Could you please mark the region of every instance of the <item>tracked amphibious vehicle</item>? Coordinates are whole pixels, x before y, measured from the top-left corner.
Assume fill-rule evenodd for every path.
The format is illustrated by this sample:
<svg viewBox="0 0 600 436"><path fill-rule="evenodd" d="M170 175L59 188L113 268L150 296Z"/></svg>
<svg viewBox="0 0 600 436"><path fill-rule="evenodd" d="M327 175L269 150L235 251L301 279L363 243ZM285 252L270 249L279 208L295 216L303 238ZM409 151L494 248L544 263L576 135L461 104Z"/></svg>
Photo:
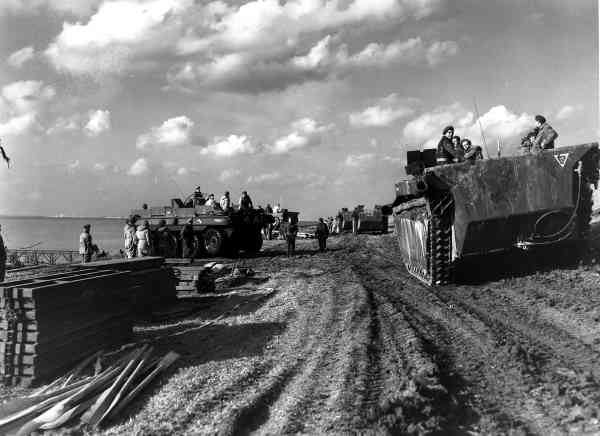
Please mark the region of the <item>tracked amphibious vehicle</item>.
<svg viewBox="0 0 600 436"><path fill-rule="evenodd" d="M599 152L597 142L543 151L534 155L514 156L435 166L435 150L411 151L407 153L406 178L396 184L396 199L392 205L395 231L405 265L410 273L429 285L442 285L452 281L454 268L459 261L467 256L480 255L517 248L531 249L569 242L586 240L589 235L592 200L592 187L597 187L599 172Z"/></svg>

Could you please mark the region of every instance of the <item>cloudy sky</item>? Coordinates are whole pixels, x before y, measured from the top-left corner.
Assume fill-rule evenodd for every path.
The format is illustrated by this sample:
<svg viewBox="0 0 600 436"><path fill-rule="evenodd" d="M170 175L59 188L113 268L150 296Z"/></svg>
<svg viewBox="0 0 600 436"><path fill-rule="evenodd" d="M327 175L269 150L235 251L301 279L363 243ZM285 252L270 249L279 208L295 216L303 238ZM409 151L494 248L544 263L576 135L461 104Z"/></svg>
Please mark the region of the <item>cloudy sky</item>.
<svg viewBox="0 0 600 436"><path fill-rule="evenodd" d="M595 141L598 135L598 3L587 0L260 0L245 2L230 0L1 0L0 5L0 138L13 163L10 170L0 165L0 214L126 215L131 206L168 203L168 199L192 192L196 185L219 196L226 188L236 197L246 188L258 205L282 200L283 206L302 211L303 218L331 215L341 206L384 204L393 200L393 185L402 175L406 149L434 146L444 125L453 123L458 133L480 143L478 116L489 144L501 139L506 153L513 152L518 136L533 125L533 115L543 113L560 134L558 146Z"/></svg>

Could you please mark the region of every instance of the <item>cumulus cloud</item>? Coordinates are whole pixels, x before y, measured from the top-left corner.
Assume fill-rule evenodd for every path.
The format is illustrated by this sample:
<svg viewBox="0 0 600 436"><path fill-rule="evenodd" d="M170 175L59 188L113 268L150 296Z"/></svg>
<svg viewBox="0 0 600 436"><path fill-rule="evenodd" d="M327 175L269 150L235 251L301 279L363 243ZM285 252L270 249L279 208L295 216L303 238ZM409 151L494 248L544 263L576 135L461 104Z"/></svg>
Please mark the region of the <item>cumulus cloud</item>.
<svg viewBox="0 0 600 436"><path fill-rule="evenodd" d="M363 154L351 154L346 157L345 161L345 165L350 167L357 168L361 168L374 162L376 157L375 153L365 153Z"/></svg>
<svg viewBox="0 0 600 436"><path fill-rule="evenodd" d="M84 130L88 136L94 137L111 128L111 124L110 111L106 110L98 110L100 109L90 112L88 121L84 128Z"/></svg>
<svg viewBox="0 0 600 436"><path fill-rule="evenodd" d="M405 139L416 145L425 145L425 147L434 147L439 139L443 128L447 125L453 124L456 129L464 128L473 122L474 116L472 112L465 111L461 104L456 103L449 106L442 106L437 108L432 111L424 113L407 123L403 131Z"/></svg>
<svg viewBox="0 0 600 436"><path fill-rule="evenodd" d="M66 132L70 132L77 131L81 129L82 118L81 114L77 113L69 116L60 117L55 120L54 124L47 129L46 132L49 135L53 135L60 134Z"/></svg>
<svg viewBox="0 0 600 436"><path fill-rule="evenodd" d="M141 157L136 160L130 167L127 174L134 176L139 176L147 174L150 172L150 166L149 161L145 158Z"/></svg>
<svg viewBox="0 0 600 436"><path fill-rule="evenodd" d="M241 173L241 171L236 169L226 169L221 172L219 179L222 183L223 182L227 181L239 176Z"/></svg>
<svg viewBox="0 0 600 436"><path fill-rule="evenodd" d="M2 87L0 94L0 135L19 135L25 133L37 124L38 115L45 110L47 104L55 97L56 93L53 87L45 85L42 81L17 81Z"/></svg>
<svg viewBox="0 0 600 436"><path fill-rule="evenodd" d="M150 132L138 136L136 143L137 149L143 149L155 146L161 146L170 148L191 145L195 138L193 132L194 122L186 116L182 115L167 120L159 126L151 128Z"/></svg>
<svg viewBox="0 0 600 436"><path fill-rule="evenodd" d="M46 129L47 135L56 135L71 132L82 132L91 137L95 137L111 128L111 119L109 110L104 110L98 109L96 110L91 110L86 113L76 113L66 116L59 117L54 121L53 125Z"/></svg>
<svg viewBox="0 0 600 436"><path fill-rule="evenodd" d="M408 106L404 105L399 102L396 94L392 94L382 99L374 105L366 108L362 111L349 114L349 123L354 127L360 128L367 127L382 127L387 126L400 119L413 114L414 110Z"/></svg>
<svg viewBox="0 0 600 436"><path fill-rule="evenodd" d="M183 30L181 20L182 14L194 3L190 0L152 0L143 2L132 0L104 1L86 24L78 21L74 23L65 22L61 32L44 52L48 59L57 69L79 74L121 73L147 66L151 57L168 51Z"/></svg>
<svg viewBox="0 0 600 436"><path fill-rule="evenodd" d="M319 145L321 142L321 134L333 128L333 125L321 125L311 118L306 117L295 121L291 123L291 132L286 135L279 138L271 145L266 148L273 154L283 154L288 153L294 150Z"/></svg>
<svg viewBox="0 0 600 436"><path fill-rule="evenodd" d="M226 137L218 137L213 140L214 141L200 151L202 155L212 155L216 157L230 157L242 154L250 154L255 153L257 149L246 135L237 135L233 134Z"/></svg>
<svg viewBox="0 0 600 436"><path fill-rule="evenodd" d="M56 69L77 74L123 74L137 70L160 69L166 58L179 60L167 75L171 88L188 88L204 86L249 92L283 88L295 83L326 78L333 74L345 74L357 68L386 66L394 62L436 65L459 50L454 41L434 41L428 44L417 38L387 43L374 42L351 54L345 44L333 40L328 34L343 35L346 28L399 24L407 20L420 20L444 8L445 0L351 0L344 2L337 0L256 0L237 5L218 0L204 3L188 0L114 0L82 8L95 11L87 20L65 21L60 33L47 47L44 54Z"/></svg>
<svg viewBox="0 0 600 436"><path fill-rule="evenodd" d="M281 179L282 175L278 172L274 172L270 173L266 173L254 175L248 177L246 183L250 185L251 184L260 184L272 182Z"/></svg>
<svg viewBox="0 0 600 436"><path fill-rule="evenodd" d="M230 7L222 3L214 4L210 12L205 14L209 25L202 29L196 29L179 42L179 51L185 53L204 51L208 49L236 51L278 47L281 41L286 41L290 45L294 45L304 35L349 25L387 21L401 22L409 18L421 19L440 9L443 5L441 0L352 0L343 4L335 0L291 0L282 2L278 0L254 0L237 7Z"/></svg>
<svg viewBox="0 0 600 436"><path fill-rule="evenodd" d="M518 114L512 112L502 105L492 107L478 119L475 119L474 114L463 107L458 103L448 106L443 106L422 114L418 117L406 124L403 132L405 140L414 145L423 146L428 149L436 146L441 136L442 129L447 125L454 125L457 136L470 138L476 143L481 142L480 125L482 127L487 140L493 142L500 139L505 145L504 154L514 154L518 149L518 140L523 134L534 126L533 116L526 113Z"/></svg>
<svg viewBox="0 0 600 436"><path fill-rule="evenodd" d="M425 56L430 66L435 66L442 63L447 59L455 55L459 52L459 48L458 44L454 41L435 41L427 48Z"/></svg>
<svg viewBox="0 0 600 436"><path fill-rule="evenodd" d="M7 63L11 66L15 68L20 68L29 60L33 59L34 55L34 50L32 46L28 46L14 52L7 58Z"/></svg>
<svg viewBox="0 0 600 436"><path fill-rule="evenodd" d="M303 55L288 56L284 53L256 54L245 52L230 53L199 62L189 61L170 70L166 77L172 87L187 89L204 86L246 92L258 92L276 89L282 89L290 85L312 80L321 80L334 76L342 76L364 68L385 68L393 64L416 65L426 65L435 66L458 52L458 45L452 41L435 41L428 45L420 38L414 38L404 41L397 41L387 44L371 43L355 53L350 54L345 44L334 45L333 38L329 34L319 41Z"/></svg>
<svg viewBox="0 0 600 436"><path fill-rule="evenodd" d="M576 106L569 105L565 105L558 111L556 115L556 119L559 121L563 121L571 118L578 113L580 113L583 109L583 105L574 105Z"/></svg>
<svg viewBox="0 0 600 436"><path fill-rule="evenodd" d="M61 14L66 14L78 17L85 17L92 13L96 6L104 0L3 0L0 4L0 16L7 13L20 14L32 14L39 13L43 8L53 12Z"/></svg>

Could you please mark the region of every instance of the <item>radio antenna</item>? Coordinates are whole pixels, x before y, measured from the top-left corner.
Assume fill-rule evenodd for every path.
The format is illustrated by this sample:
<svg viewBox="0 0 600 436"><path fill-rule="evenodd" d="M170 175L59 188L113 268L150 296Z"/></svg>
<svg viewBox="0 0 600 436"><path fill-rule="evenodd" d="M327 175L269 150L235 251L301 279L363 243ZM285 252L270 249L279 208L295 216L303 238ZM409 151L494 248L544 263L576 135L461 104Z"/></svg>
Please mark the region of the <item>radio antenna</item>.
<svg viewBox="0 0 600 436"><path fill-rule="evenodd" d="M473 97L474 106L479 126L483 144L485 149L489 159L491 156L489 152L485 136L484 131L482 127L480 116L477 105L476 99L474 98Z"/></svg>

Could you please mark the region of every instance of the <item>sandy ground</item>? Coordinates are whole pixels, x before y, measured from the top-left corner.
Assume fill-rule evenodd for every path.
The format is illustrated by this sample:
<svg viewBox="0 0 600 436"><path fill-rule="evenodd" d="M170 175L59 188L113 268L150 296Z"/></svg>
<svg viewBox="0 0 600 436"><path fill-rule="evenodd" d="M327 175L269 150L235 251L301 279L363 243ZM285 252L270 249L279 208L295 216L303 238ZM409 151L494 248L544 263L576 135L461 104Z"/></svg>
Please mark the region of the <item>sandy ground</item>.
<svg viewBox="0 0 600 436"><path fill-rule="evenodd" d="M287 259L282 242L270 241L260 257L243 261L258 273L250 281L224 294L180 301L178 305L196 305L196 312L167 322L138 324L135 334L137 340L152 340L159 351L175 350L183 357L160 378L122 416L101 434L317 434L508 434L513 435L600 434L600 293L600 268L591 262L580 264L561 260L558 265L542 267L524 259L489 258L487 268L468 266L462 284L429 289L408 275L401 263L393 236L346 235L329 239L329 251L317 254L315 240L298 241L298 255ZM214 324L205 324L223 314Z"/></svg>

